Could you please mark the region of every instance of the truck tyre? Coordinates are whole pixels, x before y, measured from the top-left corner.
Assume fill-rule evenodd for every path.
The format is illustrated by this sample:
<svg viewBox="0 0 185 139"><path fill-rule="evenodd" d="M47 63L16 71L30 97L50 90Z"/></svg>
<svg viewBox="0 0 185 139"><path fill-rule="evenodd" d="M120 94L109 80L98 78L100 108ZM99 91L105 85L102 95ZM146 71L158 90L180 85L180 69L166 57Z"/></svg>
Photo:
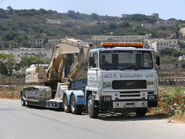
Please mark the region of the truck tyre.
<svg viewBox="0 0 185 139"><path fill-rule="evenodd" d="M147 111L147 108L142 108L137 110L136 111L136 116L139 117L144 117Z"/></svg>
<svg viewBox="0 0 185 139"><path fill-rule="evenodd" d="M70 107L68 103L67 96L65 94L63 101L64 105L63 103L64 107L64 111L67 113L71 112L70 111Z"/></svg>
<svg viewBox="0 0 185 139"><path fill-rule="evenodd" d="M88 113L90 118L97 118L98 116L98 112L99 112L98 108L95 107L95 102L93 97L91 96L93 95L89 95L88 100Z"/></svg>
<svg viewBox="0 0 185 139"><path fill-rule="evenodd" d="M74 114L81 114L82 112L82 107L81 107L77 105L76 104L76 100L74 95L72 95L70 101L71 99L70 104L71 108L71 112Z"/></svg>

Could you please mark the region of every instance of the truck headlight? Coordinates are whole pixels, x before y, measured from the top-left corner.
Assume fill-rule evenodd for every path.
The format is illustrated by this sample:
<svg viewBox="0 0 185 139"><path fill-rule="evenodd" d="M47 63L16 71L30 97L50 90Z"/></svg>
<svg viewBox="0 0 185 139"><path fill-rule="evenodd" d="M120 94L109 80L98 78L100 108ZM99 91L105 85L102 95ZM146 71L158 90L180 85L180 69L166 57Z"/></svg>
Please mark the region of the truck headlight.
<svg viewBox="0 0 185 139"><path fill-rule="evenodd" d="M147 81L147 84L148 86L156 84L155 83L155 81Z"/></svg>
<svg viewBox="0 0 185 139"><path fill-rule="evenodd" d="M149 100L153 100L157 98L156 97L155 95L149 95L148 98Z"/></svg>
<svg viewBox="0 0 185 139"><path fill-rule="evenodd" d="M103 82L103 86L104 88L108 87L112 87L112 82Z"/></svg>

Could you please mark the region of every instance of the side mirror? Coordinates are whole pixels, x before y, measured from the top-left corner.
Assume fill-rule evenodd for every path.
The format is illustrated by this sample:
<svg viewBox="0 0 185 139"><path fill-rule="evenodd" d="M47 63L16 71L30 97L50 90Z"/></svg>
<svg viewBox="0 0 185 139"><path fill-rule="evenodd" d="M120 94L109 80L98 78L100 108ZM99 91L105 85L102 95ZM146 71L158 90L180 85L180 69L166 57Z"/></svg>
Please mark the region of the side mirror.
<svg viewBox="0 0 185 139"><path fill-rule="evenodd" d="M156 63L159 67L160 65L160 56L157 56L156 59Z"/></svg>
<svg viewBox="0 0 185 139"><path fill-rule="evenodd" d="M94 59L95 58L91 57L89 59L89 64L91 67L94 63Z"/></svg>

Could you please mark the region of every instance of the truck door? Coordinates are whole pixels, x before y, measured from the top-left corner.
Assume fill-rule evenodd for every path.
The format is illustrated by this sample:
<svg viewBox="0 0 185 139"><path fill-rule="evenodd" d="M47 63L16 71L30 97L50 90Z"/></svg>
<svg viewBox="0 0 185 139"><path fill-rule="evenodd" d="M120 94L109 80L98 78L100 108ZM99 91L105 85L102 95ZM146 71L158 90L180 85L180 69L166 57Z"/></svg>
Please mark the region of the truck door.
<svg viewBox="0 0 185 139"><path fill-rule="evenodd" d="M95 53L90 53L89 61L88 76L88 87L92 88L95 92L97 90L99 86L98 75L98 66L99 68L98 64L99 66L98 61L98 53L97 53L93 52Z"/></svg>

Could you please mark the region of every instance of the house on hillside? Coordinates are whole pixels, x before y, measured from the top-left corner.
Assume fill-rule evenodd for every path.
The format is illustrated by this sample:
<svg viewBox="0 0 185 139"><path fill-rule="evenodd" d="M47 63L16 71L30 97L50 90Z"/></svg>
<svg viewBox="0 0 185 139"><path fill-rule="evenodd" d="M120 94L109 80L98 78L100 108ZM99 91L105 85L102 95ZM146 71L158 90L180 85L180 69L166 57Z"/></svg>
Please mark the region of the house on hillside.
<svg viewBox="0 0 185 139"><path fill-rule="evenodd" d="M31 47L40 48L42 48L45 44L46 40L42 38L38 38L40 39L34 39L29 41L31 45Z"/></svg>
<svg viewBox="0 0 185 139"><path fill-rule="evenodd" d="M149 48L153 49L156 53L157 52L165 48L170 48L179 49L178 40L176 39L166 39L161 38L157 39L149 39L145 41L148 43Z"/></svg>
<svg viewBox="0 0 185 139"><path fill-rule="evenodd" d="M179 56L178 60L181 61L185 60L185 54L181 56Z"/></svg>
<svg viewBox="0 0 185 139"><path fill-rule="evenodd" d="M180 32L183 38L184 36L185 38L185 27L182 27L180 30Z"/></svg>

